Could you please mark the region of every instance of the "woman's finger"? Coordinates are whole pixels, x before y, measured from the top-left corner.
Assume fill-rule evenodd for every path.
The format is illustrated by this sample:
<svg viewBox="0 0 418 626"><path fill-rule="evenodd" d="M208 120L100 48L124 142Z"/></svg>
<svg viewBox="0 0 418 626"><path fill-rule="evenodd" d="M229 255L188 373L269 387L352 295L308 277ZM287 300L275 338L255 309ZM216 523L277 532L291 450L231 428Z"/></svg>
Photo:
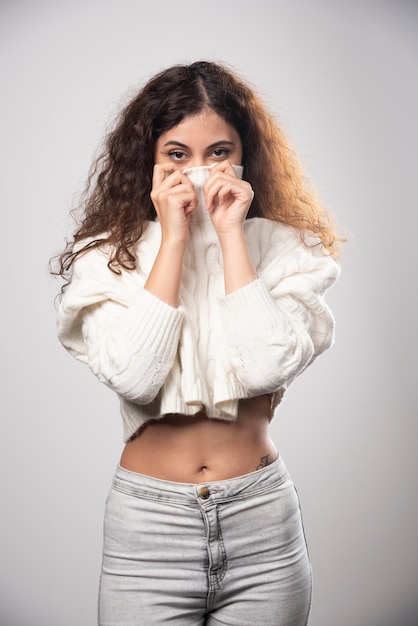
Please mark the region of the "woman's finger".
<svg viewBox="0 0 418 626"><path fill-rule="evenodd" d="M154 165L152 184L153 190L161 186L164 186L168 188L173 187L180 184L191 184L188 178L181 171L176 168L171 163L159 164Z"/></svg>
<svg viewBox="0 0 418 626"><path fill-rule="evenodd" d="M205 194L208 210L211 210L215 204L224 204L229 201L232 202L237 201L241 203L246 203L252 201L253 195L252 189L248 182L228 175L223 173L218 173L218 175L210 178L205 185Z"/></svg>

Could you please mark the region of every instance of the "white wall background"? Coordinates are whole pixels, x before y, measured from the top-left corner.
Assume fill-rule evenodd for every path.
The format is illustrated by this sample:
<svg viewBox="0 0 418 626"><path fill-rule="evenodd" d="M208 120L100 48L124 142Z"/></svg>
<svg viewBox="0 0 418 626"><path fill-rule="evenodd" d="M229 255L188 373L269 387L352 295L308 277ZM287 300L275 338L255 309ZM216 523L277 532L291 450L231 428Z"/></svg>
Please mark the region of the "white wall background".
<svg viewBox="0 0 418 626"><path fill-rule="evenodd" d="M276 0L146 1L135 0L3 0L0 5L1 93L0 99L2 298L1 316L2 392L0 455L1 489L0 544L0 626L92 626L95 622L104 502L123 441L117 399L57 343L53 300L59 285L47 275L47 261L70 231L69 208L82 186L93 153L105 129L129 91L166 66L201 59L224 60L251 81L285 125L326 202L353 236L342 258L343 274L328 298L337 318L337 344L294 384L274 421L272 432L299 489L314 571L314 597L310 626L411 626L418 621L417 358L417 218L418 4L412 0Z"/></svg>

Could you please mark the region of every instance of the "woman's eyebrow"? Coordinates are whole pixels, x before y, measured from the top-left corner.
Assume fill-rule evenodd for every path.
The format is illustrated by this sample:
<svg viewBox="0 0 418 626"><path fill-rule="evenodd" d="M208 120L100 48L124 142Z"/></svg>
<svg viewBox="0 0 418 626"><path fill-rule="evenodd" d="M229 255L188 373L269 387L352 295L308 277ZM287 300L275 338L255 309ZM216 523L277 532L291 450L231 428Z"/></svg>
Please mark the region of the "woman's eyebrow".
<svg viewBox="0 0 418 626"><path fill-rule="evenodd" d="M211 144L206 148L209 149L210 149L220 145L235 145L233 141L227 140L221 140Z"/></svg>
<svg viewBox="0 0 418 626"><path fill-rule="evenodd" d="M167 147L169 145L173 145L184 148L188 148L188 146L180 142L173 140L168 140L163 146L163 147Z"/></svg>
<svg viewBox="0 0 418 626"><path fill-rule="evenodd" d="M227 140L219 140L207 146L207 149L211 149L217 146L222 145L235 145L233 141ZM166 147L170 145L174 145L183 148L189 148L187 145L175 140L168 140L162 147Z"/></svg>

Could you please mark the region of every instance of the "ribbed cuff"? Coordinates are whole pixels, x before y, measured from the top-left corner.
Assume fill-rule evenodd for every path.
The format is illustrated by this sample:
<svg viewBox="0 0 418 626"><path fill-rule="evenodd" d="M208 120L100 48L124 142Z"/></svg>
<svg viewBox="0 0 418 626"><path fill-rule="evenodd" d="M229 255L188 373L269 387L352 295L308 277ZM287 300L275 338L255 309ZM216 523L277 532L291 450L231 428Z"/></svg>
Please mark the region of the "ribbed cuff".
<svg viewBox="0 0 418 626"><path fill-rule="evenodd" d="M278 320L280 319L277 308L263 280L259 278L245 286L228 295L223 297L220 301L222 316L225 330L228 336L233 336L245 334L250 336L259 334L263 328L270 328L277 325Z"/></svg>
<svg viewBox="0 0 418 626"><path fill-rule="evenodd" d="M181 328L184 315L183 311L179 308L175 308L166 303L144 288L141 288L137 296L130 306L123 318L123 329L124 333L132 342L131 346L135 346L147 344L153 347L153 352L158 352L162 347L165 351L170 352L171 344L175 343L177 345L179 335Z"/></svg>

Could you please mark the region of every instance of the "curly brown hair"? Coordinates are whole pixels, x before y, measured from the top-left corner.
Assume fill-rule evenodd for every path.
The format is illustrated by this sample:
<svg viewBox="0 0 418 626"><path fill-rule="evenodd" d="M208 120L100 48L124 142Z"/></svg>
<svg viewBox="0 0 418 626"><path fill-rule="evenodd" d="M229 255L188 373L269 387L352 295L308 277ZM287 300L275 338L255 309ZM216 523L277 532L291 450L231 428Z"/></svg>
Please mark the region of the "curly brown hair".
<svg viewBox="0 0 418 626"><path fill-rule="evenodd" d="M104 149L92 164L80 207L82 211L81 224L63 252L58 257L58 269L50 272L70 281L71 267L76 258L89 249L110 243L111 254L108 268L119 274L121 267L130 270L135 268L137 262L132 248L142 235L144 223L155 218L156 214L150 198L154 160L154 144L161 134L177 125L186 117L210 108L235 128L242 140L244 176L254 189L254 198L247 217L264 217L291 225L299 229L302 234L315 233L327 253L337 256L340 239L335 230L331 216L321 204L312 185L305 175L298 159L279 125L252 88L227 67L214 62L201 61L186 65L176 65L159 73L149 80L118 116L115 126L105 140ZM83 245L85 238L90 242Z"/></svg>

